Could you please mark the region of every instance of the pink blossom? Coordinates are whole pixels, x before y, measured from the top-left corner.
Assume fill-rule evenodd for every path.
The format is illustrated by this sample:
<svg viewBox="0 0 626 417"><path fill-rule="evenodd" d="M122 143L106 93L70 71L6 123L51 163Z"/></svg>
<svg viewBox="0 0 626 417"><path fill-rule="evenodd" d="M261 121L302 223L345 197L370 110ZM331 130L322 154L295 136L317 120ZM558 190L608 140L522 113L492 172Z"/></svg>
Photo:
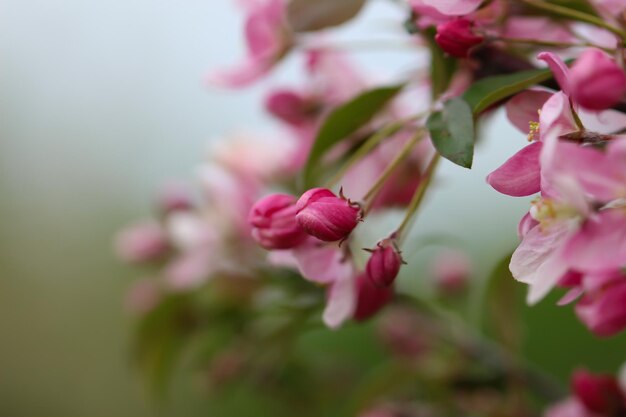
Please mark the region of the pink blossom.
<svg viewBox="0 0 626 417"><path fill-rule="evenodd" d="M578 399L584 406L590 412L608 416L616 415L620 415L626 411L626 397L621 390L615 377L611 375L595 375L585 370L577 370L572 377L572 390Z"/></svg>
<svg viewBox="0 0 626 417"><path fill-rule="evenodd" d="M456 294L465 289L468 283L472 268L472 263L468 256L462 251L448 249L438 254L432 266L432 273L435 279L435 283L442 294Z"/></svg>
<svg viewBox="0 0 626 417"><path fill-rule="evenodd" d="M248 56L238 67L228 70L218 71L209 75L208 80L211 84L224 87L244 87L254 82L269 72L288 50L291 42L285 21L286 3L282 0L263 0L246 2L246 8L245 39L247 44Z"/></svg>
<svg viewBox="0 0 626 417"><path fill-rule="evenodd" d="M144 221L123 229L117 236L115 240L115 249L118 256L125 261L135 263L147 262L157 259L166 253L169 247L168 241L162 228L156 221Z"/></svg>
<svg viewBox="0 0 626 417"><path fill-rule="evenodd" d="M161 298L161 289L160 289L157 281L153 278L144 278L133 283L126 295L125 302L126 309L133 314L144 315L153 310L158 304Z"/></svg>
<svg viewBox="0 0 626 417"><path fill-rule="evenodd" d="M568 29L562 24L554 20L547 17L529 16L510 16L505 23L505 27L503 31L503 36L507 38L536 40L558 42L574 42L576 39Z"/></svg>
<svg viewBox="0 0 626 417"><path fill-rule="evenodd" d="M465 19L455 19L437 26L437 32L435 40L442 50L451 55L460 58L467 58L472 48L483 42L484 38L476 34L472 31L473 27L473 23L469 20Z"/></svg>
<svg viewBox="0 0 626 417"><path fill-rule="evenodd" d="M360 220L360 209L357 205L342 197L338 197L330 190L323 188L315 188L304 193L297 202L297 212L296 219L302 228L310 235L324 241L335 241L345 239L357 225Z"/></svg>
<svg viewBox="0 0 626 417"><path fill-rule="evenodd" d="M605 337L614 335L626 328L626 275L620 270L617 271L597 274L588 274L583 277L582 289L586 290L584 297L579 300L575 308L576 313L580 320L596 335Z"/></svg>
<svg viewBox="0 0 626 417"><path fill-rule="evenodd" d="M395 280L398 274L403 261L400 253L396 247L392 239L385 239L377 243L377 247L371 251L371 254L366 266L366 275L376 287L385 287L390 286Z"/></svg>
<svg viewBox="0 0 626 417"><path fill-rule="evenodd" d="M315 104L311 98L297 91L285 89L279 89L271 93L266 99L265 106L268 112L279 119L289 124L299 126L307 123L311 123L314 119L315 113Z"/></svg>
<svg viewBox="0 0 626 417"><path fill-rule="evenodd" d="M257 242L266 249L286 249L294 247L303 242L307 235L300 227L296 220L296 197L285 194L271 194L261 199L252 207L249 217L249 221L253 228L252 235Z"/></svg>
<svg viewBox="0 0 626 417"><path fill-rule="evenodd" d="M168 182L163 186L158 199L158 206L162 212L166 214L177 211L183 211L190 210L194 205L193 199L189 188L186 183L172 182Z"/></svg>
<svg viewBox="0 0 626 417"><path fill-rule="evenodd" d="M477 9L482 2L482 0L411 0L410 3L412 7L419 7L424 6L433 8L438 12L444 15L453 16L467 15Z"/></svg>
<svg viewBox="0 0 626 417"><path fill-rule="evenodd" d="M585 108L596 111L610 108L621 100L626 92L626 76L621 68L605 53L599 49L589 48L582 53L569 70L559 57L551 53L541 53L538 57L548 62L559 84L565 93L576 103Z"/></svg>

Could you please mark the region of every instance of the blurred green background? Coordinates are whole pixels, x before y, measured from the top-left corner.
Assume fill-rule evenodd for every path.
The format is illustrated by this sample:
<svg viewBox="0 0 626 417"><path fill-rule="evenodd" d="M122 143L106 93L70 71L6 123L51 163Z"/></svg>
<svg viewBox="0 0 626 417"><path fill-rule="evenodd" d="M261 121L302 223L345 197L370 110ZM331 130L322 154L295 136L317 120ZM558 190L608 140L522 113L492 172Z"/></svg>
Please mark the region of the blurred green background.
<svg viewBox="0 0 626 417"><path fill-rule="evenodd" d="M111 253L111 239L118 228L150 211L152 198L160 182L173 177L189 178L202 159L206 141L232 130L263 128L266 121L257 105L263 86L235 94L207 90L201 81L208 68L233 62L241 52L240 19L231 3L206 0L58 0L3 0L0 10L0 194L0 417L152 416L249 415L272 415L277 404L242 388L223 401L207 400L197 379L183 370L176 378L172 398L164 407L151 402L129 360L132 321L123 310L123 293L137 273L119 264ZM483 277L503 255L516 246L516 223L528 206L528 199L513 200L499 195L485 186L484 176L524 143L522 135L512 130L498 113L487 128L473 171L467 172L446 163L440 178L440 191L430 199L413 233L417 237L439 231L460 236L475 260L477 277ZM626 337L597 341L578 323L570 307L555 307L556 295L534 308L524 310L525 351L531 361L564 381L573 367L584 364L593 370L613 371L626 357ZM367 367L383 354L375 345L367 349L369 328L353 326L339 333L321 332L311 337L310 355L325 355L339 351ZM401 277L405 287L423 279L427 256L409 254L411 268ZM402 16L375 1L362 20L397 21ZM401 71L417 59L413 56L389 54L384 61L386 70L394 63ZM289 64L280 76L293 80L297 67ZM381 65L376 57L359 57L364 64ZM366 33L368 26L354 26L353 34Z"/></svg>

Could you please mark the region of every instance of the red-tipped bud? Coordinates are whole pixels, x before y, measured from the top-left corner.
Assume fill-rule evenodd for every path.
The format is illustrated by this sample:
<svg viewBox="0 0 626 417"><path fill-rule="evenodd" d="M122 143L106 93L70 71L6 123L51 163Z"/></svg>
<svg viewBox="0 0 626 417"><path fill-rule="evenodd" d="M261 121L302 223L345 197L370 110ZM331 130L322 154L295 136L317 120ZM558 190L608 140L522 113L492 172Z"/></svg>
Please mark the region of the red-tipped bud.
<svg viewBox="0 0 626 417"><path fill-rule="evenodd" d="M289 90L279 90L272 93L266 98L265 105L267 111L277 118L289 124L296 125L300 125L312 120L313 112L313 104L311 100L303 95L297 92Z"/></svg>
<svg viewBox="0 0 626 417"><path fill-rule="evenodd" d="M360 220L360 209L358 205L347 200L343 197L337 197L332 191L322 188L315 188L304 193L297 202L297 212L296 219L301 227L309 234L323 241L336 241L341 240L347 237L357 225Z"/></svg>
<svg viewBox="0 0 626 417"><path fill-rule="evenodd" d="M589 411L605 416L616 416L626 412L626 398L624 394L621 390L616 379L610 375L594 375L584 370L577 370L572 377L572 389L576 396L584 405Z"/></svg>
<svg viewBox="0 0 626 417"><path fill-rule="evenodd" d="M253 228L252 233L253 238L263 247L267 249L288 249L296 246L303 242L307 235L298 224L296 220L296 197L285 194L271 194L256 202L250 211L248 219Z"/></svg>
<svg viewBox="0 0 626 417"><path fill-rule="evenodd" d="M373 316L392 300L393 296L393 291L392 287L376 287L365 274L361 274L357 279L357 306L353 318L357 321L363 321Z"/></svg>
<svg viewBox="0 0 626 417"><path fill-rule="evenodd" d="M366 266L366 275L375 286L382 287L390 286L396 278L403 262L400 252L396 248L391 239L384 239L377 244L377 248L371 251L371 255Z"/></svg>
<svg viewBox="0 0 626 417"><path fill-rule="evenodd" d="M575 102L579 103L583 107L592 110L602 110L610 108L621 100L626 93L626 76L623 70L605 53L597 49L592 48L583 52L572 67L570 73L571 93Z"/></svg>
<svg viewBox="0 0 626 417"><path fill-rule="evenodd" d="M470 49L483 42L484 38L476 34L472 31L473 27L473 23L469 20L465 19L455 19L437 26L437 32L435 40L442 50L453 56L461 58L467 58L469 54Z"/></svg>

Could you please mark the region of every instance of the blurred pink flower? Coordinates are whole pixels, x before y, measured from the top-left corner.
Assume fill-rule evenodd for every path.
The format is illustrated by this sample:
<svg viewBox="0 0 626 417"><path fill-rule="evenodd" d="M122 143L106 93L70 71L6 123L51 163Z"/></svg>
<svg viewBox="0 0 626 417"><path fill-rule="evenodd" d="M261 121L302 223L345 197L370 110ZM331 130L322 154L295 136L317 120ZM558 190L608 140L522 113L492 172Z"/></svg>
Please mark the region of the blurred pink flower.
<svg viewBox="0 0 626 417"><path fill-rule="evenodd" d="M138 263L151 261L160 257L166 253L169 247L167 239L161 226L155 221L148 220L137 223L126 228L119 232L115 240L115 250L117 254L122 260L133 263Z"/></svg>
<svg viewBox="0 0 626 417"><path fill-rule="evenodd" d="M437 44L441 47L443 51L455 57L462 58L467 58L472 48L482 43L484 39L483 36L478 35L473 32L473 22L467 19L455 19L441 24L437 26L437 33L435 37Z"/></svg>
<svg viewBox="0 0 626 417"><path fill-rule="evenodd" d="M144 278L133 283L126 294L125 303L126 310L134 314L143 315L148 313L157 306L161 298L161 290L157 280L153 278Z"/></svg>
<svg viewBox="0 0 626 417"><path fill-rule="evenodd" d="M482 2L482 0L410 0L411 7L421 7L426 6L435 9L437 12L447 16L455 16L466 15L477 9Z"/></svg>
<svg viewBox="0 0 626 417"><path fill-rule="evenodd" d="M259 244L267 249L286 249L294 247L303 242L307 236L296 220L296 197L285 194L272 194L263 198L255 203L250 212L249 221L253 228L252 235Z"/></svg>
<svg viewBox="0 0 626 417"><path fill-rule="evenodd" d="M246 8L245 38L247 45L248 55L244 61L233 69L213 72L208 77L209 83L219 86L235 88L247 86L267 74L289 49L291 41L285 20L286 4L284 0L259 0L257 1L247 1L242 4Z"/></svg>
<svg viewBox="0 0 626 417"><path fill-rule="evenodd" d="M438 254L432 265L432 274L435 279L435 283L442 294L456 294L466 288L472 271L472 264L470 259L463 251L448 249Z"/></svg>

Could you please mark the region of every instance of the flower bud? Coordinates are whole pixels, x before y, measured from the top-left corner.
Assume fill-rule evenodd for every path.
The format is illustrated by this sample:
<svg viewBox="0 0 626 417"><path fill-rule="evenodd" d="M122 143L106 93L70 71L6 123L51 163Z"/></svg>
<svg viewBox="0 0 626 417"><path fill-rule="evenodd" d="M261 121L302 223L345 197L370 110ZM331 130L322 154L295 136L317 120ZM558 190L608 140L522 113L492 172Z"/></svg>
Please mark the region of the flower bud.
<svg viewBox="0 0 626 417"><path fill-rule="evenodd" d="M169 246L164 232L158 223L151 221L146 221L131 226L121 231L116 238L115 247L118 256L125 261L133 263L138 263L147 262L158 258L166 252Z"/></svg>
<svg viewBox="0 0 626 417"><path fill-rule="evenodd" d="M605 53L597 49L591 48L582 53L570 70L570 84L572 97L574 101L583 107L592 110L602 110L607 109L618 103L624 96L626 92L626 76L621 68Z"/></svg>
<svg viewBox="0 0 626 417"><path fill-rule="evenodd" d="M461 251L451 250L446 250L437 256L432 266L432 271L438 291L443 294L448 295L453 295L461 293L467 286L471 273L472 267L471 262L467 255Z"/></svg>
<svg viewBox="0 0 626 417"><path fill-rule="evenodd" d="M374 285L378 287L386 287L391 285L394 281L398 274L403 261L400 253L395 247L392 239L385 239L377 244L377 248L371 251L371 255L366 266L366 272L367 276Z"/></svg>
<svg viewBox="0 0 626 417"><path fill-rule="evenodd" d="M289 124L298 126L312 120L313 112L313 103L303 95L293 91L287 90L279 90L270 94L265 101L265 106L268 112L277 118Z"/></svg>
<svg viewBox="0 0 626 417"><path fill-rule="evenodd" d="M472 30L473 24L470 20L464 19L455 19L437 26L437 33L435 37L435 41L446 53L459 58L467 58L469 54L470 49L483 42L483 37L475 34Z"/></svg>
<svg viewBox="0 0 626 417"><path fill-rule="evenodd" d="M357 225L360 220L360 209L358 205L347 200L342 196L338 198L332 191L322 188L315 188L306 192L301 196L296 205L297 209L296 219L300 226L309 234L323 241L336 241L344 239L348 236Z"/></svg>
<svg viewBox="0 0 626 417"><path fill-rule="evenodd" d="M361 274L356 280L357 290L357 304L355 312L353 316L354 320L359 321L363 321L371 317L381 310L384 306L390 302L393 297L393 291L392 287L376 287L365 274Z"/></svg>
<svg viewBox="0 0 626 417"><path fill-rule="evenodd" d="M611 375L594 375L585 370L577 370L572 377L572 389L578 399L585 407L590 412L605 416L616 416L626 412L626 396L622 392L616 379Z"/></svg>
<svg viewBox="0 0 626 417"><path fill-rule="evenodd" d="M285 194L271 194L256 202L250 211L248 219L253 228L252 233L253 238L263 247L267 249L287 249L292 248L303 242L307 235L301 228L296 220L296 201L295 197Z"/></svg>

